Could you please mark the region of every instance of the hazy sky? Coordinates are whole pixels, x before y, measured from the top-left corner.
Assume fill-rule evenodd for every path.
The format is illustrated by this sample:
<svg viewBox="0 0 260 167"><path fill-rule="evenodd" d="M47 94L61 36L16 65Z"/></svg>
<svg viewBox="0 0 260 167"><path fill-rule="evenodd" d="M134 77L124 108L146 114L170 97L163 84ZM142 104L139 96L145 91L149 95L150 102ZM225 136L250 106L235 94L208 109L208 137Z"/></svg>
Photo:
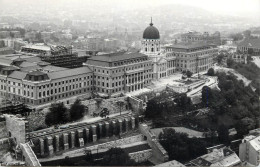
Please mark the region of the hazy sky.
<svg viewBox="0 0 260 167"><path fill-rule="evenodd" d="M149 6L156 6L170 4L181 4L199 7L207 10L219 13L234 15L239 15L243 14L243 15L247 14L252 15L252 14L260 18L260 0L0 0L0 7L2 1L2 7L4 7L3 3L4 4L17 3L22 6L26 1L26 5L29 3L33 3L34 5L38 5L38 2L41 1L41 4L44 3L52 5L63 3L70 4L73 6L80 6L83 4L88 4L84 6L101 5L106 5L110 7L125 9L138 8L143 8Z"/></svg>
<svg viewBox="0 0 260 167"><path fill-rule="evenodd" d="M227 14L235 14L237 15L249 13L254 14L258 14L259 17L260 9L260 0L118 0L121 1L128 2L134 5L135 6L139 6L141 7L146 4L154 5L155 6L163 4L181 4L199 7L210 11ZM119 1L117 0L107 0L110 1Z"/></svg>

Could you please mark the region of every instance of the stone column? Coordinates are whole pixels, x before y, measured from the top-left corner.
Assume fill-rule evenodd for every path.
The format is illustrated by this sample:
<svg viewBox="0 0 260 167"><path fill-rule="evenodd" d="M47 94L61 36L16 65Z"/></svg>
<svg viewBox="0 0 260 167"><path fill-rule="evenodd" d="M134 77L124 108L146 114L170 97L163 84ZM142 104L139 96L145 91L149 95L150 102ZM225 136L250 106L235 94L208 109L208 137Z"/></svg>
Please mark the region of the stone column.
<svg viewBox="0 0 260 167"><path fill-rule="evenodd" d="M104 133L103 135L104 129L103 131L104 126L102 122L100 123L99 124L99 130L100 138L104 137Z"/></svg>
<svg viewBox="0 0 260 167"><path fill-rule="evenodd" d="M40 155L43 156L44 154L44 150L45 152L44 147L45 147L44 144L44 140L41 138L39 138L40 150Z"/></svg>
<svg viewBox="0 0 260 167"><path fill-rule="evenodd" d="M76 132L72 131L70 133L70 144L71 148L74 148L75 146L75 133Z"/></svg>
<svg viewBox="0 0 260 167"><path fill-rule="evenodd" d="M123 124L123 121L120 119L118 120L119 124L119 135L121 135L123 130L122 128Z"/></svg>
<svg viewBox="0 0 260 167"><path fill-rule="evenodd" d="M78 129L77 131L77 135L78 139L77 138L79 146L79 147L83 147L84 145L83 132L83 130L82 129Z"/></svg>
<svg viewBox="0 0 260 167"><path fill-rule="evenodd" d="M69 149L68 138L68 133L63 133L63 142L64 150L68 150Z"/></svg>
<svg viewBox="0 0 260 167"><path fill-rule="evenodd" d="M84 130L84 135L85 143L89 142L89 130L90 129L86 128Z"/></svg>
<svg viewBox="0 0 260 167"><path fill-rule="evenodd" d="M55 151L58 152L59 150L59 135L55 135L55 141L54 139L55 145Z"/></svg>
<svg viewBox="0 0 260 167"><path fill-rule="evenodd" d="M109 136L109 122L105 122L105 135L107 139Z"/></svg>
<svg viewBox="0 0 260 167"><path fill-rule="evenodd" d="M49 135L46 139L47 147L49 155L52 156L53 154L53 138L50 136Z"/></svg>
<svg viewBox="0 0 260 167"><path fill-rule="evenodd" d="M129 119L127 118L123 119L125 120L125 129L126 131L124 132L128 132L129 130Z"/></svg>
<svg viewBox="0 0 260 167"><path fill-rule="evenodd" d="M112 122L113 130L113 136L117 135L116 134L116 127L117 129L116 125L116 121L113 120Z"/></svg>
<svg viewBox="0 0 260 167"><path fill-rule="evenodd" d="M91 125L92 132L92 136L93 142L96 142L97 140L96 129L96 125Z"/></svg>
<svg viewBox="0 0 260 167"><path fill-rule="evenodd" d="M133 117L131 117L131 121L132 129L135 129L135 118Z"/></svg>

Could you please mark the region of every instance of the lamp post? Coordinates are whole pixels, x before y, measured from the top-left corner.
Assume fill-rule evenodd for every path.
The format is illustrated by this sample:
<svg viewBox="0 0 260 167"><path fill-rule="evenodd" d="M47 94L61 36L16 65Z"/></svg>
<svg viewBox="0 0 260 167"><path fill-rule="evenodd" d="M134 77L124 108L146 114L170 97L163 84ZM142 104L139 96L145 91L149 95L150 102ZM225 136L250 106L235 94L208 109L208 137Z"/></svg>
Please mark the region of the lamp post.
<svg viewBox="0 0 260 167"><path fill-rule="evenodd" d="M117 105L119 105L120 109L120 114L121 116L122 105L125 103L122 101L117 101Z"/></svg>

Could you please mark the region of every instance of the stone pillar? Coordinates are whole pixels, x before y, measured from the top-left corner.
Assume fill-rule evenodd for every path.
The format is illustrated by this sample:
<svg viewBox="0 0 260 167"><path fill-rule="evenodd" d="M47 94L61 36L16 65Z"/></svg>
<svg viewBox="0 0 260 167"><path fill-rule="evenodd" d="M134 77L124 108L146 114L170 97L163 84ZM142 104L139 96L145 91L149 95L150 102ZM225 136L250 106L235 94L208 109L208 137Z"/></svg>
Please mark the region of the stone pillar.
<svg viewBox="0 0 260 167"><path fill-rule="evenodd" d="M47 147L49 155L52 156L53 154L53 138L50 136L49 135L46 139Z"/></svg>
<svg viewBox="0 0 260 167"><path fill-rule="evenodd" d="M43 156L45 151L44 148L44 140L41 138L39 138L40 150L40 155Z"/></svg>
<svg viewBox="0 0 260 167"><path fill-rule="evenodd" d="M84 133L86 143L89 142L90 137L89 136L89 132L90 134L89 130L90 132L89 128L85 128Z"/></svg>
<svg viewBox="0 0 260 167"><path fill-rule="evenodd" d="M118 120L119 124L119 135L121 135L123 130L122 126L123 128L123 121L120 119Z"/></svg>
<svg viewBox="0 0 260 167"><path fill-rule="evenodd" d="M131 117L131 121L132 129L135 129L135 124L136 126L135 121L135 117Z"/></svg>
<svg viewBox="0 0 260 167"><path fill-rule="evenodd" d="M55 151L58 152L59 150L59 135L55 135L55 141L54 139L55 145Z"/></svg>
<svg viewBox="0 0 260 167"><path fill-rule="evenodd" d="M129 130L129 119L127 118L125 118L125 129L126 131L124 132L128 132Z"/></svg>
<svg viewBox="0 0 260 167"><path fill-rule="evenodd" d="M71 148L74 148L75 146L75 133L76 132L72 131L70 133L70 144Z"/></svg>
<svg viewBox="0 0 260 167"><path fill-rule="evenodd" d="M78 129L77 131L77 135L78 139L77 138L78 142L79 147L83 147L84 145L83 132L83 130L82 129Z"/></svg>
<svg viewBox="0 0 260 167"><path fill-rule="evenodd" d="M103 131L103 123L99 123L99 130L100 138L102 138L104 136Z"/></svg>
<svg viewBox="0 0 260 167"><path fill-rule="evenodd" d="M63 133L63 142L64 150L68 150L69 149L68 138L68 133Z"/></svg>
<svg viewBox="0 0 260 167"><path fill-rule="evenodd" d="M107 139L109 136L109 122L105 122L105 135Z"/></svg>
<svg viewBox="0 0 260 167"><path fill-rule="evenodd" d="M97 140L96 129L96 125L91 125L92 132L92 136L93 142L96 142Z"/></svg>
<svg viewBox="0 0 260 167"><path fill-rule="evenodd" d="M116 134L116 127L117 129L116 125L116 121L113 120L112 122L113 132L113 136L117 135Z"/></svg>

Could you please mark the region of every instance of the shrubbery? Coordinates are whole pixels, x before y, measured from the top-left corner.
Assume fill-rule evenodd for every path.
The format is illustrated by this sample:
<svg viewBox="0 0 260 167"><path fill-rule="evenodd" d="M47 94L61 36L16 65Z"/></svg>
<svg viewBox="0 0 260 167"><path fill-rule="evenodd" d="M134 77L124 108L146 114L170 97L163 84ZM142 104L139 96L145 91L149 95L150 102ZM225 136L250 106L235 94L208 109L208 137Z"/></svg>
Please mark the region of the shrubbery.
<svg viewBox="0 0 260 167"><path fill-rule="evenodd" d="M83 117L84 117L85 109L84 105L82 105L80 100L77 99L71 106L70 109L67 109L64 105L63 103L56 103L52 104L49 110L51 111L46 114L45 121L46 125L51 126L51 125L62 124L69 122L78 120Z"/></svg>

